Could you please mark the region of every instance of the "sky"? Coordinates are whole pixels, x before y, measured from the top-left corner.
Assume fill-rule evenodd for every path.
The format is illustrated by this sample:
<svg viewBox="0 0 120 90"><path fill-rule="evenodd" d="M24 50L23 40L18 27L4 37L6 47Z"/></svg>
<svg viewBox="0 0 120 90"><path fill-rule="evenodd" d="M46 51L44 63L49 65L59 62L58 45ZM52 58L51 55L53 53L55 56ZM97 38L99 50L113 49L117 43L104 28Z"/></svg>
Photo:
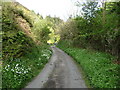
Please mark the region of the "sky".
<svg viewBox="0 0 120 90"><path fill-rule="evenodd" d="M37 13L38 13L44 17L49 15L53 17L55 17L53 16L59 17L64 20L67 20L70 15L72 15L77 12L78 7L75 6L75 0L15 0L20 3L26 7L31 10L33 10Z"/></svg>

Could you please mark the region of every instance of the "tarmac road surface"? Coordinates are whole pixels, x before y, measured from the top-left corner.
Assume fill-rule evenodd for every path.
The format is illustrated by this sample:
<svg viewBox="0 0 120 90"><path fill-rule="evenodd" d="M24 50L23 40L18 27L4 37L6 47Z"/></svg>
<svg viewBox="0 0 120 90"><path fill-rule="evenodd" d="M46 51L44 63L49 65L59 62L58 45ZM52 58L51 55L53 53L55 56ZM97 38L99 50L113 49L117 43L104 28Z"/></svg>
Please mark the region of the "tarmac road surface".
<svg viewBox="0 0 120 90"><path fill-rule="evenodd" d="M82 78L80 71L75 63L74 63L72 58L60 49L55 47L56 46L52 46L53 54L49 62L48 63L36 78L34 78L34 80L28 84L25 88L87 88L83 79Z"/></svg>

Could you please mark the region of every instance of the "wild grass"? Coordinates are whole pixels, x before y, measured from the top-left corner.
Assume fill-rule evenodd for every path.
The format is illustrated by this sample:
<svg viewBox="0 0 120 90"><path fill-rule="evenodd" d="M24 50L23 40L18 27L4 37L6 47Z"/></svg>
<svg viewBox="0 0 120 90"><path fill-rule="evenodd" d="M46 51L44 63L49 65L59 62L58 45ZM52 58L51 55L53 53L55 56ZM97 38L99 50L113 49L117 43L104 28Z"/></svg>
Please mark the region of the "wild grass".
<svg viewBox="0 0 120 90"><path fill-rule="evenodd" d="M101 52L96 52L98 51L84 49L69 47L64 47L69 45L63 45L66 43L59 45L59 47L71 56L73 57L76 62L80 65L82 69L85 74L86 79L87 77L87 81L88 81L90 86L94 88L118 88L120 87L118 82L120 78L118 74L119 74L118 69L120 68L118 64L113 63L113 62L115 58L116 57L114 57L109 54Z"/></svg>

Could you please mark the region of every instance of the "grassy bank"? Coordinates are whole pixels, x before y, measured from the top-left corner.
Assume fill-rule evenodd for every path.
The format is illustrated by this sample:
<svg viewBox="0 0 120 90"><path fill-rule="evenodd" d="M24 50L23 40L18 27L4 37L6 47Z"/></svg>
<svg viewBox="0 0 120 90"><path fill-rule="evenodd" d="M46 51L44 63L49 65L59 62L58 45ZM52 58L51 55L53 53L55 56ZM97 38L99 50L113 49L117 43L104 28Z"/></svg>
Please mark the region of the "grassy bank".
<svg viewBox="0 0 120 90"><path fill-rule="evenodd" d="M99 52L91 50L82 49L78 48L68 47L70 46L66 44L68 43L59 43L61 44L57 46L59 47L71 56L73 57L76 62L80 65L82 69L85 74L86 79L87 77L87 82L89 82L90 86L94 88L116 88L120 87L118 81L120 78L118 76L119 72L118 74L119 65L115 63L114 64L115 57L114 57L109 54L103 53L104 52Z"/></svg>
<svg viewBox="0 0 120 90"><path fill-rule="evenodd" d="M31 52L32 50L32 52L27 54L20 58L11 58L8 60L6 60L2 63L4 63L3 68L2 83L2 87L5 88L22 88L34 77L41 71L44 66L48 61L52 53L51 50L47 49L50 47L46 46L39 46L35 48L32 48Z"/></svg>

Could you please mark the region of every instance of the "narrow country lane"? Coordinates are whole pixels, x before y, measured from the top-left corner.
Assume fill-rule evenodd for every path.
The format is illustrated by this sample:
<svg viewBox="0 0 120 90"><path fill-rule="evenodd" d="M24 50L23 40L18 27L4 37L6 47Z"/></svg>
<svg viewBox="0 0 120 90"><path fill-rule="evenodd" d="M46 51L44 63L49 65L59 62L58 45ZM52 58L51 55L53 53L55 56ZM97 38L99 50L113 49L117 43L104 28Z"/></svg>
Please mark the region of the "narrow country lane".
<svg viewBox="0 0 120 90"><path fill-rule="evenodd" d="M29 85L25 87L28 88L87 88L83 79L82 78L81 74L79 70L73 61L72 58L65 53L61 50L59 48L53 47L52 46L53 54L49 62L41 72L33 81L28 84Z"/></svg>

